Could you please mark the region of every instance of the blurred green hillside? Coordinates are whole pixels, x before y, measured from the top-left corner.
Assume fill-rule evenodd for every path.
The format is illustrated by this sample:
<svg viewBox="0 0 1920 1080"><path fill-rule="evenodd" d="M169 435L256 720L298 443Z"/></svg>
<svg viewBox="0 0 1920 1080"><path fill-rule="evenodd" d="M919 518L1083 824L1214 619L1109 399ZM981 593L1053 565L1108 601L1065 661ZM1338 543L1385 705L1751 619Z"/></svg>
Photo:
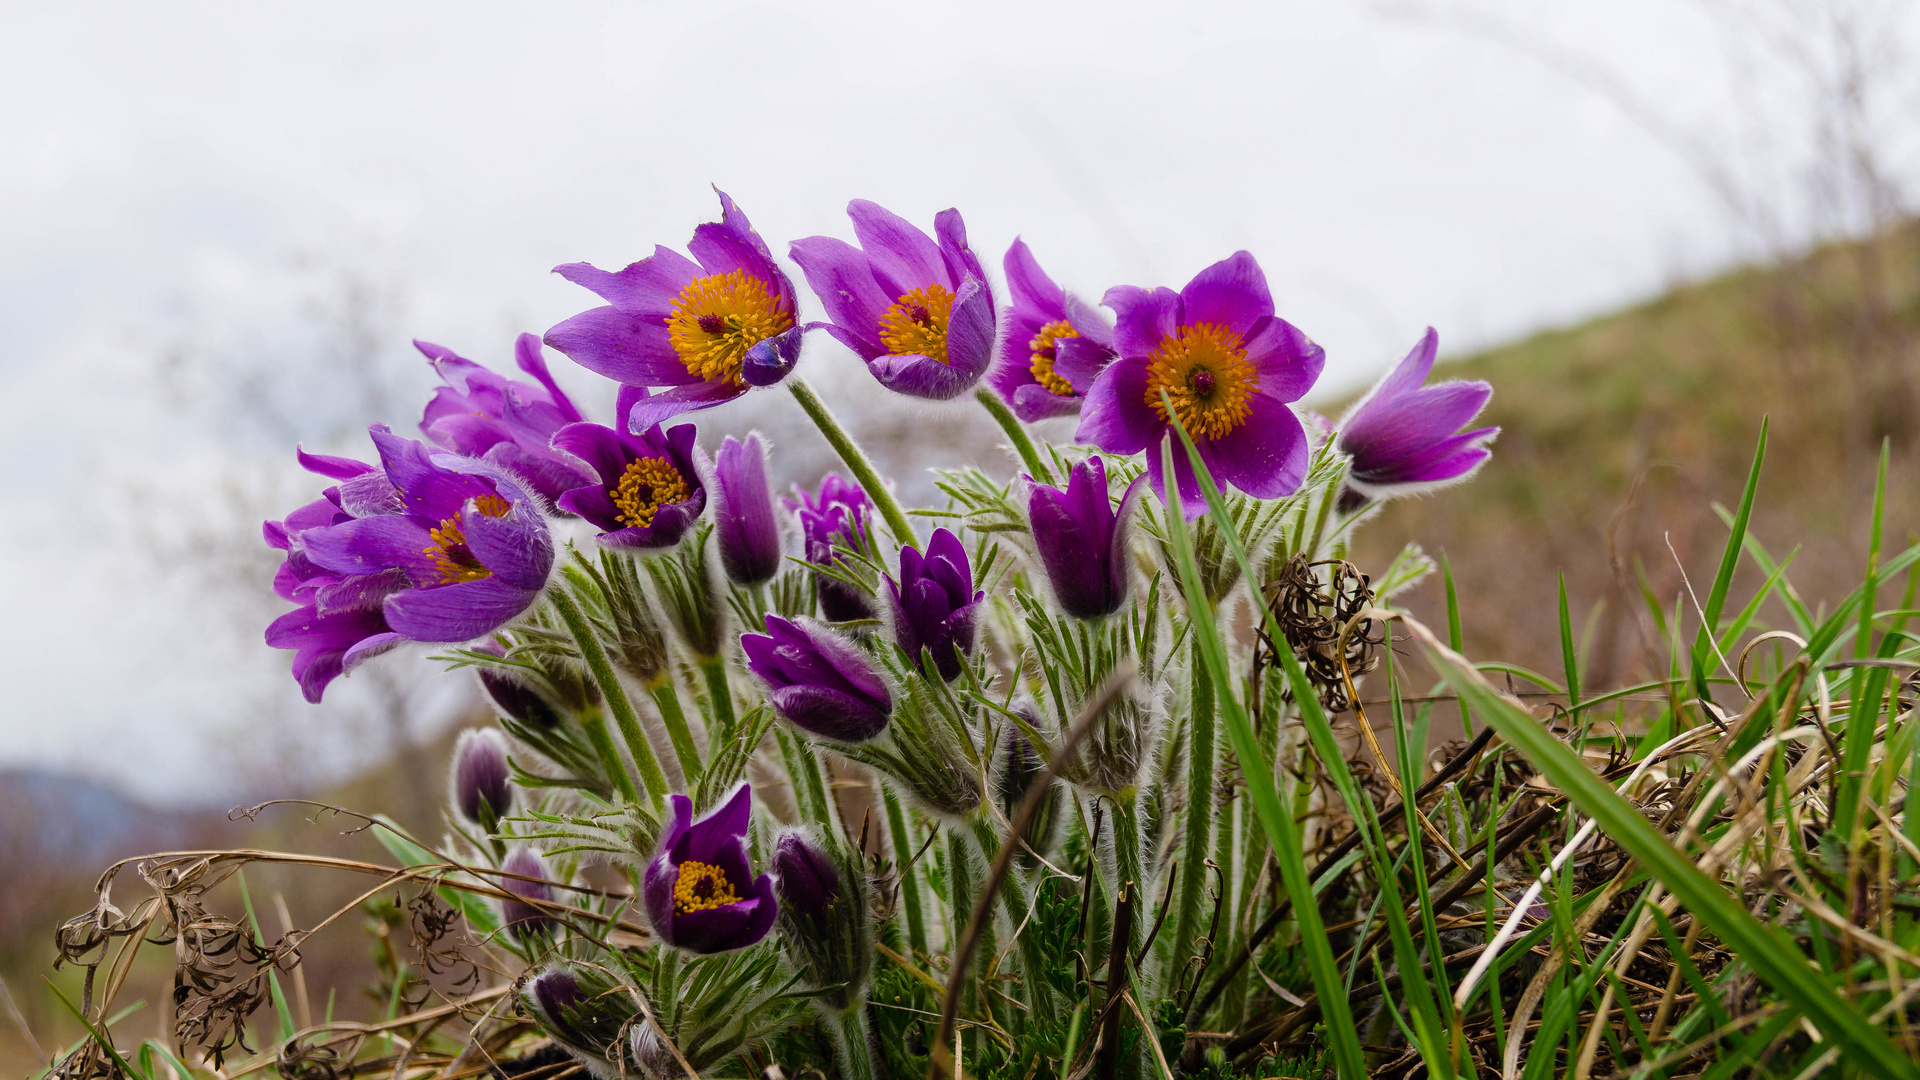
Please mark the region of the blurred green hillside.
<svg viewBox="0 0 1920 1080"><path fill-rule="evenodd" d="M1764 416L1772 426L1752 532L1777 558L1799 549L1788 576L1811 607L1845 594L1866 563L1875 470L1883 439L1890 450L1885 542L1900 546L1920 528L1920 228L1909 227L1872 241L1830 245L1780 265L1748 268L1684 287L1628 309L1442 366L1439 376L1485 378L1496 390L1485 421L1502 426L1491 463L1471 483L1435 495L1391 505L1361 536L1362 564L1377 570L1408 537L1451 560L1471 655L1559 671L1555 575L1565 572L1577 631L1586 637L1585 673L1590 684L1617 682L1643 668L1650 633L1642 585L1670 609L1690 578L1703 597L1727 533L1712 504L1737 504ZM1444 626L1444 591L1436 580L1410 595L1414 614ZM1736 593L1758 587L1758 576L1743 566Z"/></svg>

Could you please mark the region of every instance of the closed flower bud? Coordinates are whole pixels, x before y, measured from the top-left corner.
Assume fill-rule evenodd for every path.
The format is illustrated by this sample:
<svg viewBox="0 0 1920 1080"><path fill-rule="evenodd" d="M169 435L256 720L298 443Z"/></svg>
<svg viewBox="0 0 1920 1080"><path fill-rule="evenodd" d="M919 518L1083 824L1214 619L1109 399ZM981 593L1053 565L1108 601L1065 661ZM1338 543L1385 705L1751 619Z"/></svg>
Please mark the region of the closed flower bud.
<svg viewBox="0 0 1920 1080"><path fill-rule="evenodd" d="M782 944L805 984L827 991L821 1003L840 1011L859 1004L871 971L874 952L865 868L857 854L834 845L826 851L799 832L789 832L778 840L772 860Z"/></svg>
<svg viewBox="0 0 1920 1080"><path fill-rule="evenodd" d="M1142 485L1138 477L1123 494L1117 511L1109 499L1104 460L1096 455L1073 467L1065 491L1033 483L1029 500L1029 512L1035 544L1052 589L1062 609L1078 619L1094 619L1114 613L1125 603L1127 592L1127 522Z"/></svg>
<svg viewBox="0 0 1920 1080"><path fill-rule="evenodd" d="M646 560L644 566L653 579L668 622L681 640L697 657L713 657L720 651L726 625L726 604L723 592L716 584L707 555L709 527L697 530L692 539L670 555Z"/></svg>
<svg viewBox="0 0 1920 1080"><path fill-rule="evenodd" d="M753 433L744 443L727 436L715 459L716 518L721 564L728 578L737 585L750 586L770 581L781 568L781 543L772 494L767 481L765 451L758 435Z"/></svg>
<svg viewBox="0 0 1920 1080"><path fill-rule="evenodd" d="M976 617L985 593L974 590L971 570L964 546L950 530L936 529L923 554L913 546L901 549L899 579L888 578L887 583L892 602L895 639L917 669L924 653L929 653L941 678L949 682L960 676L964 655L972 651Z"/></svg>
<svg viewBox="0 0 1920 1080"><path fill-rule="evenodd" d="M536 902L552 902L553 894L544 860L531 848L520 846L511 850L500 866L503 873L501 888L513 896ZM502 900L500 904L503 923L521 937L553 929L558 922L538 906L518 900Z"/></svg>
<svg viewBox="0 0 1920 1080"><path fill-rule="evenodd" d="M858 742L873 738L886 728L892 705L887 686L857 648L813 620L790 621L769 615L766 619L767 635L747 634L740 639L751 671L767 685L773 706L791 723L817 736L841 742Z"/></svg>
<svg viewBox="0 0 1920 1080"><path fill-rule="evenodd" d="M1045 763L1027 736L1018 726L1008 723L1002 736L995 796L1010 824L1036 782L1044 776ZM1032 852L1022 850L1016 857L1031 865L1033 852L1045 857L1050 847L1060 813L1061 792L1058 785L1049 781L1049 788L1023 836L1026 845ZM1020 705L1015 708L1029 724L1039 730L1039 715L1030 705Z"/></svg>
<svg viewBox="0 0 1920 1080"><path fill-rule="evenodd" d="M629 1037L629 1049L633 1063L648 1080L665 1080L686 1075L679 1062L653 1020L642 1018L632 1024Z"/></svg>
<svg viewBox="0 0 1920 1080"><path fill-rule="evenodd" d="M531 727L548 729L559 725L563 719L558 710L535 690L514 677L498 671L482 669L478 675L484 690L503 714Z"/></svg>
<svg viewBox="0 0 1920 1080"><path fill-rule="evenodd" d="M488 728L467 730L461 733L454 748L452 774L453 805L464 820L489 829L510 810L513 798L506 741L498 731Z"/></svg>

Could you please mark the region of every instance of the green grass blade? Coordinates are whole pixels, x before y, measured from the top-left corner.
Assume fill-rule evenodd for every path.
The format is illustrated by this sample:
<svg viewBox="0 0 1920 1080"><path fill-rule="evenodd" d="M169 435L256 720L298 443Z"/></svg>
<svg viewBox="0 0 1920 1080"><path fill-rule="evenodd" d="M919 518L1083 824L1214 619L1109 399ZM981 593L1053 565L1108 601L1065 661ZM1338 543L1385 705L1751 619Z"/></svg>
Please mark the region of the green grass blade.
<svg viewBox="0 0 1920 1080"><path fill-rule="evenodd" d="M1559 573L1558 610L1563 666L1565 674L1570 721L1576 724L1580 705L1581 688L1576 643L1572 633L1570 610L1564 572Z"/></svg>
<svg viewBox="0 0 1920 1080"><path fill-rule="evenodd" d="M1711 647L1717 639L1719 620L1744 546L1768 440L1769 420L1764 418L1747 480L1722 558L1703 610L1702 625L1693 650L1691 674L1695 691L1702 701L1711 701L1711 695L1706 678L1715 663L1716 651Z"/></svg>

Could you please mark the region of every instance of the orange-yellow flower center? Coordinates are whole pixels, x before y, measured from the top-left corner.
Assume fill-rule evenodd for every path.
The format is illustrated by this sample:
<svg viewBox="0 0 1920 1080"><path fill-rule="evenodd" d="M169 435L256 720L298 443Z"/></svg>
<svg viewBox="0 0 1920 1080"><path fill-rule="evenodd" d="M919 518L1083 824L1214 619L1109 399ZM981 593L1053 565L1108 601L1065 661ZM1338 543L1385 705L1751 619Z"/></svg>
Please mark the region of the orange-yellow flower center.
<svg viewBox="0 0 1920 1080"><path fill-rule="evenodd" d="M947 333L954 294L942 284L934 283L910 291L901 297L881 316L879 337L891 355L927 355L944 364L949 363L947 352Z"/></svg>
<svg viewBox="0 0 1920 1080"><path fill-rule="evenodd" d="M740 902L741 898L720 866L690 860L680 864L674 891L674 906L677 913L686 913L716 908Z"/></svg>
<svg viewBox="0 0 1920 1080"><path fill-rule="evenodd" d="M689 496L689 487L685 477L665 458L641 458L629 463L609 495L619 510L618 519L631 527L649 527L658 508L682 501Z"/></svg>
<svg viewBox="0 0 1920 1080"><path fill-rule="evenodd" d="M704 379L724 378L737 389L746 387L740 372L745 355L757 344L794 326L793 314L783 311L763 280L740 269L721 274L699 278L681 290L667 319L670 343L689 373Z"/></svg>
<svg viewBox="0 0 1920 1080"><path fill-rule="evenodd" d="M1164 420L1168 415L1162 393L1171 399L1173 412L1193 437L1221 438L1236 430L1251 414L1251 399L1258 386L1257 372L1236 334L1218 324L1204 323L1183 327L1163 341L1151 354L1145 402Z"/></svg>
<svg viewBox="0 0 1920 1080"><path fill-rule="evenodd" d="M480 580L491 576L491 571L479 561L467 543L458 513L444 519L428 533L433 544L421 552L432 557L443 584ZM474 500L475 508L484 515L494 518L504 517L513 508L507 500L497 495L482 495Z"/></svg>
<svg viewBox="0 0 1920 1080"><path fill-rule="evenodd" d="M1075 392L1070 382L1056 373L1054 367L1057 356L1057 342L1063 339L1081 336L1065 319L1046 323L1031 340L1029 345L1031 358L1030 369L1036 381L1050 392L1059 396L1073 396Z"/></svg>

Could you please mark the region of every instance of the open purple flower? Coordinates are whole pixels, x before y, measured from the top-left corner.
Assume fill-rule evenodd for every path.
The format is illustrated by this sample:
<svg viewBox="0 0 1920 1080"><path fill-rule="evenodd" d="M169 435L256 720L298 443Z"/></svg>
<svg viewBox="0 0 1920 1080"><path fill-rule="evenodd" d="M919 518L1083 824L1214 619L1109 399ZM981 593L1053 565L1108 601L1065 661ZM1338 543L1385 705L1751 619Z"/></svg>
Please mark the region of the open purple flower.
<svg viewBox="0 0 1920 1080"><path fill-rule="evenodd" d="M413 344L425 355L448 385L438 388L423 412L420 428L429 441L457 453L487 460L520 477L551 504L565 491L588 481L580 462L550 448L550 437L563 426L583 420L582 415L553 379L543 357L539 337L522 333L515 344L518 368L537 379L538 385L508 379L441 346L418 340Z"/></svg>
<svg viewBox="0 0 1920 1080"><path fill-rule="evenodd" d="M736 398L752 386L772 385L785 377L797 359L802 331L796 321L795 291L750 222L726 194L717 190L723 210L722 221L697 226L688 246L692 259L659 245L654 254L614 273L581 262L557 267L556 273L599 294L609 304L569 318L548 331L545 341L581 365L627 386L669 389L644 401L634 415L620 417L627 430L642 430L691 409L711 407Z"/></svg>
<svg viewBox="0 0 1920 1080"><path fill-rule="evenodd" d="M795 486L793 496L782 501L797 514L804 534L806 560L816 566L831 567L842 560L833 552L836 545L850 549L859 547L871 513L871 504L862 488L835 473L823 477L817 495ZM865 594L831 575L814 574L820 612L827 621L836 622L873 618L875 613Z"/></svg>
<svg viewBox="0 0 1920 1080"><path fill-rule="evenodd" d="M497 630L530 608L544 587L553 562L552 536L532 494L513 476L489 463L432 450L423 443L394 436L383 424L369 429L382 460L382 468L357 475L341 486L341 508L349 519L299 532L298 542L313 565L340 578L331 591L356 597L354 607L372 609L374 595L388 627L401 637L422 642L464 642Z"/></svg>
<svg viewBox="0 0 1920 1080"><path fill-rule="evenodd" d="M835 238L815 236L793 242L789 251L832 320L820 326L862 358L882 385L901 393L937 400L953 398L973 387L991 360L995 327L994 303L978 258L967 245L964 224L957 209L942 210L935 218L936 241L908 221L869 201L855 200L847 207L860 248Z"/></svg>
<svg viewBox="0 0 1920 1080"><path fill-rule="evenodd" d="M766 475L766 456L760 436L751 433L744 443L728 435L715 460L715 514L721 564L729 579L738 585L749 586L763 583L775 577L781 566L781 540L773 499Z"/></svg>
<svg viewBox="0 0 1920 1080"><path fill-rule="evenodd" d="M557 925L557 920L537 905L553 901L553 891L544 861L536 851L526 846L515 846L499 866L503 873L500 881L501 889L517 899L501 900L500 905L503 924L520 936L551 929Z"/></svg>
<svg viewBox="0 0 1920 1080"><path fill-rule="evenodd" d="M1483 409L1493 394L1487 382L1454 380L1423 386L1437 355L1437 333L1430 327L1421 341L1348 412L1338 425L1337 447L1353 459L1347 483L1364 501L1429 491L1466 479L1491 456L1487 446L1499 433L1497 426L1462 431Z"/></svg>
<svg viewBox="0 0 1920 1080"><path fill-rule="evenodd" d="M1153 490L1170 505L1159 449L1172 434L1163 393L1191 437L1214 480L1259 498L1279 498L1295 492L1304 477L1309 455L1304 429L1289 405L1310 390L1323 367L1323 351L1292 325L1276 317L1264 275L1251 255L1242 251L1201 271L1182 291L1124 286L1108 290L1104 303L1118 315L1113 340L1119 357L1103 370L1088 393L1076 439L1115 454L1146 453ZM1176 488L1188 518L1205 512L1204 500L1183 447L1175 443Z"/></svg>
<svg viewBox="0 0 1920 1080"><path fill-rule="evenodd" d="M565 492L558 501L559 507L577 515L601 529L599 543L615 548L661 548L673 546L699 517L706 506L706 488L694 459L695 427L688 423L663 432L657 424L637 433L584 422L563 427L553 438L554 445L588 463L598 481ZM624 418L646 402L645 394L622 390L617 415Z"/></svg>
<svg viewBox="0 0 1920 1080"><path fill-rule="evenodd" d="M662 838L658 853L647 867L642 888L652 930L667 944L695 953L710 954L746 947L760 941L772 927L778 909L769 875L753 876L743 840L751 818L751 790L744 782L711 813L697 821L692 820L692 803L685 795L672 795L673 820Z"/></svg>
<svg viewBox="0 0 1920 1080"><path fill-rule="evenodd" d="M1112 331L1095 307L1064 291L1044 272L1022 240L1016 239L1002 262L1012 303L1001 313L1004 331L989 381L1020 419L1030 423L1051 417L1077 413L1100 371L1113 358Z"/></svg>
<svg viewBox="0 0 1920 1080"><path fill-rule="evenodd" d="M1028 511L1037 550L1058 602L1067 613L1079 619L1093 619L1114 613L1125 602L1127 593L1126 526L1144 478L1136 478L1123 493L1117 512L1109 499L1104 460L1097 455L1073 466L1065 491L1032 483Z"/></svg>
<svg viewBox="0 0 1920 1080"><path fill-rule="evenodd" d="M963 655L972 649L978 608L985 594L974 590L970 565L963 545L952 532L941 528L932 535L924 555L912 546L901 548L899 581L887 578L892 603L895 640L917 667L924 649L930 652L941 678L951 682L962 671Z"/></svg>
<svg viewBox="0 0 1920 1080"><path fill-rule="evenodd" d="M745 634L740 639L750 670L767 685L773 706L790 722L815 735L842 742L860 742L875 737L886 727L893 703L885 683L858 649L823 626L806 619L790 621L769 614L765 621L767 635Z"/></svg>

